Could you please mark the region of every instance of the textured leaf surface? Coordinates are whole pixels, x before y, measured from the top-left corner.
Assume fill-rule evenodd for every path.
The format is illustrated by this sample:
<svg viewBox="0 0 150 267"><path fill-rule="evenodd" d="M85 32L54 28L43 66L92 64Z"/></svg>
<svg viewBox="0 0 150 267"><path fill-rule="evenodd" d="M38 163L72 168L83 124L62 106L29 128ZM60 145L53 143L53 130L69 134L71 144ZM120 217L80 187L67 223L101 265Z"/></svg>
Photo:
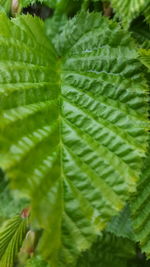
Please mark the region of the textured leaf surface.
<svg viewBox="0 0 150 267"><path fill-rule="evenodd" d="M133 199L131 205L132 215L133 227L135 232L135 236L138 243L139 241L143 252L145 252L148 258L150 258L150 207L150 150L149 153L145 161L144 168L142 174L141 181L138 186L137 191L134 198Z"/></svg>
<svg viewBox="0 0 150 267"><path fill-rule="evenodd" d="M119 214L119 215L113 217L110 223L109 223L107 227L107 231L115 235L116 236L120 237L127 238L130 240L135 240L134 234L132 226L131 218L131 214L128 204Z"/></svg>
<svg viewBox="0 0 150 267"><path fill-rule="evenodd" d="M147 123L147 107L145 101L145 92L146 86L141 73L141 64L138 60L138 55L134 48L134 44L127 33L120 29L120 27L97 14L80 14L66 25L56 44L57 54L43 32L43 27L39 19L28 16L20 16L10 21L2 15L0 19L0 101L1 105L0 122L0 135L1 153L0 164L6 172L12 183L13 187L23 190L31 196L33 217L37 219L40 226L46 229L41 240L39 248L43 253L45 258L50 260L52 266L58 266L58 254L60 266L71 264L79 253L90 246L96 235L123 206L130 192L134 192L147 144L147 134L145 130Z"/></svg>
<svg viewBox="0 0 150 267"><path fill-rule="evenodd" d="M140 58L143 64L150 70L150 48L149 50L141 49L140 52Z"/></svg>
<svg viewBox="0 0 150 267"><path fill-rule="evenodd" d="M149 49L150 47L150 28L141 18L141 16L139 19L135 20L135 22L131 25L130 30L132 33L132 35L136 40L139 45L139 47L146 49Z"/></svg>
<svg viewBox="0 0 150 267"><path fill-rule="evenodd" d="M99 237L90 250L86 252L79 258L78 262L77 267L90 267L94 266L95 267L108 267L111 263L111 267L123 267L134 266L133 264L128 261L133 258L134 258L135 254L135 250L134 243L133 243L127 239L123 238L119 238L114 235L108 233L104 233L101 237Z"/></svg>
<svg viewBox="0 0 150 267"><path fill-rule="evenodd" d="M12 267L14 266L14 262L16 255L18 252L21 246L26 233L27 223L27 218L22 218L19 214L8 221L0 230L0 266L3 267Z"/></svg>
<svg viewBox="0 0 150 267"><path fill-rule="evenodd" d="M140 15L147 7L150 3L149 0L110 0L111 4L115 11L117 16L120 17L124 25L128 27L133 19Z"/></svg>

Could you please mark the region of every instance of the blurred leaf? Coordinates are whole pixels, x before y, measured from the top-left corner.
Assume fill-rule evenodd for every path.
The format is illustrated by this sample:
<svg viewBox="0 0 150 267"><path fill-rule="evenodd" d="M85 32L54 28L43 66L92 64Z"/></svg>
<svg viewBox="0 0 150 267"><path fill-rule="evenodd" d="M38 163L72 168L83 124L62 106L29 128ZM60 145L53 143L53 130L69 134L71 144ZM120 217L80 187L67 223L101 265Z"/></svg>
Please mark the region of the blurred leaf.
<svg viewBox="0 0 150 267"><path fill-rule="evenodd" d="M63 28L67 21L67 16L65 14L61 14L55 13L52 17L47 19L45 22L46 33L49 39L54 43L55 43L55 37L57 38L58 36L56 35L58 35L62 32Z"/></svg>
<svg viewBox="0 0 150 267"><path fill-rule="evenodd" d="M3 11L7 13L9 13L9 12L11 8L11 6L12 0L0 0L0 12Z"/></svg>
<svg viewBox="0 0 150 267"><path fill-rule="evenodd" d="M44 260L43 261L41 256L36 256L34 257L33 257L27 261L26 265L24 266L27 267L50 267L50 265L48 265Z"/></svg>
<svg viewBox="0 0 150 267"><path fill-rule="evenodd" d="M25 197L21 197L16 190L10 190L9 187L8 181L5 180L4 175L0 170L0 225L1 225L3 221L10 218L18 213L20 213L23 208L30 203L29 202Z"/></svg>

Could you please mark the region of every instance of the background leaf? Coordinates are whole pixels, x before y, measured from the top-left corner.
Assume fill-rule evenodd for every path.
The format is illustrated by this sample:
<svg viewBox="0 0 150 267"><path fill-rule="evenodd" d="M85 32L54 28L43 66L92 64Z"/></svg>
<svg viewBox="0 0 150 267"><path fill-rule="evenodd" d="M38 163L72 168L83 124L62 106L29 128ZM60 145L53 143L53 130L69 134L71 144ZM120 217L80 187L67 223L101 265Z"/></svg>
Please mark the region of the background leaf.
<svg viewBox="0 0 150 267"><path fill-rule="evenodd" d="M90 250L86 252L79 258L78 262L77 267L93 267L91 266L98 267L108 267L111 262L111 267L123 267L134 266L134 263L129 262L129 260L133 259L135 255L135 250L134 243L127 239L123 238L116 237L115 235L107 233L105 233L100 237L99 237Z"/></svg>

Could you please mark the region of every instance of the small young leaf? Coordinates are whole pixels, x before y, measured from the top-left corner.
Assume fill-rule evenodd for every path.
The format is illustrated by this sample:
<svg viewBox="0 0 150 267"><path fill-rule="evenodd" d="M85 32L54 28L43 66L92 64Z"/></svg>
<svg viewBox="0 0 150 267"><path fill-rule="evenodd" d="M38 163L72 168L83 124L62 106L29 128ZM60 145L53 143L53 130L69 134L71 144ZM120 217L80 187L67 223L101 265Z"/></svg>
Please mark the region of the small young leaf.
<svg viewBox="0 0 150 267"><path fill-rule="evenodd" d="M28 219L27 217L23 217L20 215L18 215L7 221L5 225L0 229L0 266L3 267L13 267L14 261L17 254L21 246L27 230Z"/></svg>

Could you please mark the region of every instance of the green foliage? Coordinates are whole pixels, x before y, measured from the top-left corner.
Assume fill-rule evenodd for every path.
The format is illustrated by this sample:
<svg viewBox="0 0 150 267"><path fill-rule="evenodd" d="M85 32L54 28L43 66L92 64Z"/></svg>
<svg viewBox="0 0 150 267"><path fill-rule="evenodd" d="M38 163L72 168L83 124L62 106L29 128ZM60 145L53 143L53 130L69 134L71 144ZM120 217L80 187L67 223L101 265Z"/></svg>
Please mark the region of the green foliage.
<svg viewBox="0 0 150 267"><path fill-rule="evenodd" d="M149 50L141 49L139 53L140 53L140 58L143 64L150 70L150 48Z"/></svg>
<svg viewBox="0 0 150 267"><path fill-rule="evenodd" d="M110 0L111 3L116 13L117 17L119 17L122 21L124 25L124 26L129 27L129 26L133 19L134 19L142 13L150 4L149 0Z"/></svg>
<svg viewBox="0 0 150 267"><path fill-rule="evenodd" d="M133 264L128 261L133 258L134 258L135 254L135 248L134 243L127 239L123 238L115 237L117 236L108 233L104 233L103 235L99 237L90 250L86 252L79 258L78 262L77 267L92 267L90 266L99 267L109 267L107 266L116 267L126 267L131 266L135 266L130 264Z"/></svg>
<svg viewBox="0 0 150 267"><path fill-rule="evenodd" d="M150 27L145 23L141 17L138 18L138 19L133 22L130 28L130 30L132 33L132 35L135 39L139 47L146 49L149 49L150 47Z"/></svg>
<svg viewBox="0 0 150 267"><path fill-rule="evenodd" d="M55 45L55 36L57 39L57 35L59 35L63 30L63 28L67 21L67 16L65 14L61 14L55 13L53 17L49 18L45 21L45 25L46 33L49 38L54 45Z"/></svg>
<svg viewBox="0 0 150 267"><path fill-rule="evenodd" d="M12 0L0 0L0 12L3 11L5 11L7 13L10 11L11 5Z"/></svg>
<svg viewBox="0 0 150 267"><path fill-rule="evenodd" d="M15 258L22 244L22 242L25 236L28 222L28 219L20 215L17 215L6 222L2 228L0 230L0 266L3 267L13 267Z"/></svg>
<svg viewBox="0 0 150 267"><path fill-rule="evenodd" d="M43 261L43 259L39 256L35 256L37 257L32 257L32 258L28 260L25 266L26 267L49 267L47 263Z"/></svg>
<svg viewBox="0 0 150 267"><path fill-rule="evenodd" d="M148 118L148 94L150 59L150 0L111 0L106 2L102 0L85 0L81 1L69 0L22 0L13 2L0 0L0 169L0 201L0 225L7 219L12 218L0 229L0 267L18 266L34 267L110 267L139 267L149 266L150 262L145 262L136 242L138 241L143 250L150 259L149 224L149 199L150 169L149 165L150 155L146 158L143 169L143 162L147 152L149 123ZM40 3L51 8L42 7L39 14L44 18L43 11L50 15L44 24L39 18L28 15L16 15L17 13L29 11L38 14L41 5L29 6L36 3ZM31 207L31 213L30 230L24 240L28 226L29 209L24 209L21 215L16 215L29 203ZM100 12L106 16L119 19L125 29L116 22L101 15ZM17 17L10 20L4 13ZM17 253L22 245L21 252ZM100 11L95 14L94 10ZM84 11L88 9L90 13ZM81 9L82 11L75 15Z"/></svg>
<svg viewBox="0 0 150 267"><path fill-rule="evenodd" d="M55 42L55 49L50 43L44 33L42 22L37 18L29 16L19 16L11 21L2 14L0 19L1 53L0 52L1 68L0 84L2 84L0 98L1 104L0 124L1 156L0 165L10 178L12 186L25 192L30 196L32 205L32 217L37 221L39 226L45 229L39 244L38 249L53 266L68 266L75 261L80 252L90 247L96 236L105 226L108 221L122 208L130 193L134 192L147 145L147 135L145 129L147 125L147 106L145 102L145 92L147 88L141 72L141 65L133 42L127 33L114 23L97 14L90 14L82 13L68 22Z"/></svg>
<svg viewBox="0 0 150 267"><path fill-rule="evenodd" d="M150 215L150 168L150 152L149 152L146 159L145 158L144 168L142 174L141 180L138 185L137 192L132 200L131 204L132 216L133 228L134 228L136 240L139 241L143 252L145 252L148 258L150 258L150 242L149 238L150 234L150 229L149 225L150 223L149 219Z"/></svg>
<svg viewBox="0 0 150 267"><path fill-rule="evenodd" d="M118 216L113 217L111 221L108 225L106 229L107 229L107 231L113 234L118 237L128 238L130 240L135 240L134 234L132 226L132 222L131 218L130 209L128 205L117 215Z"/></svg>
<svg viewBox="0 0 150 267"><path fill-rule="evenodd" d="M3 221L9 218L10 218L18 213L20 213L23 208L27 205L28 205L28 201L26 198L18 196L18 192L10 190L9 187L8 180L7 182L3 174L0 169L0 226L3 222Z"/></svg>

